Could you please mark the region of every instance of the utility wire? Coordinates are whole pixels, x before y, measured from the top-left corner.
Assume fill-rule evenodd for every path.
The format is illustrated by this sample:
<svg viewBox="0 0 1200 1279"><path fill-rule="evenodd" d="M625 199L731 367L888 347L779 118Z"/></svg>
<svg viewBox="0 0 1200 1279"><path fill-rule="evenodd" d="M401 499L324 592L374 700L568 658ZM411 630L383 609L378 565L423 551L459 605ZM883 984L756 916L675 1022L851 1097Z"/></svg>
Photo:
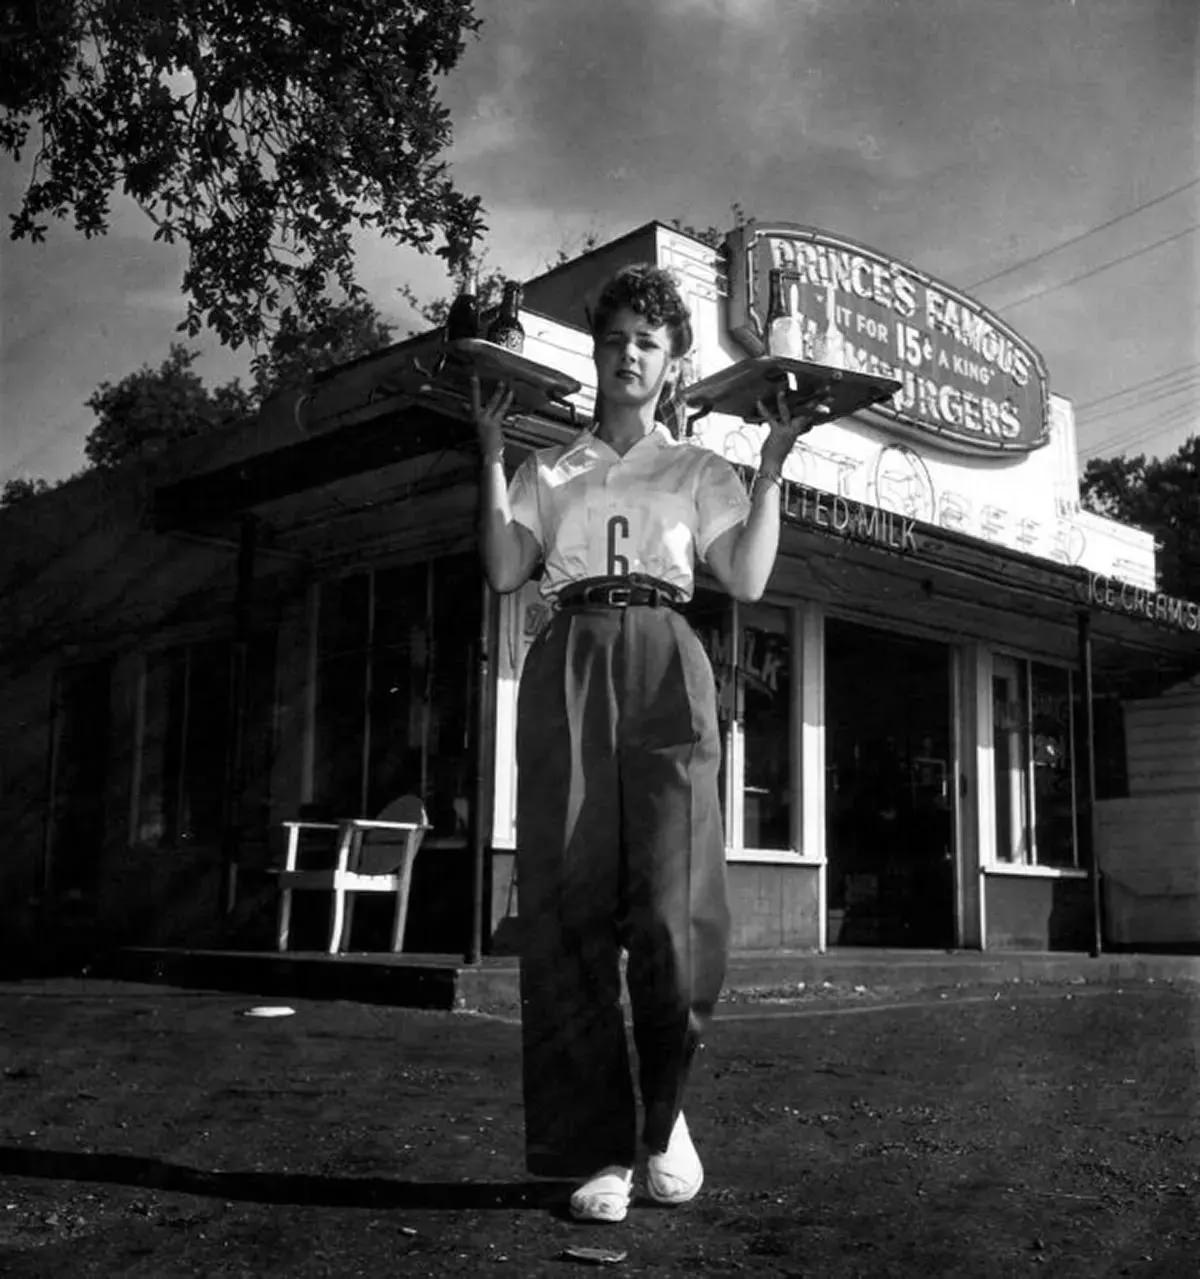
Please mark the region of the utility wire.
<svg viewBox="0 0 1200 1279"><path fill-rule="evenodd" d="M1129 253L1056 283L994 308L1003 312L1093 276L1195 232L1200 224L1195 224L1183 230L1153 242Z"/></svg>
<svg viewBox="0 0 1200 1279"><path fill-rule="evenodd" d="M1035 255L1019 261L966 287L968 291L981 287L1025 267L1038 262L1065 248L1084 240L1170 198L1200 184L1200 179L1193 180L1158 196Z"/></svg>
<svg viewBox="0 0 1200 1279"><path fill-rule="evenodd" d="M1128 434L1120 432L1097 441L1079 445L1080 456L1089 455L1110 454L1114 452L1128 452L1137 446L1146 444L1160 434L1164 434L1186 422L1192 422L1196 426L1189 434L1196 434L1200 427L1196 420L1196 415L1191 413L1181 413L1165 418L1158 418Z"/></svg>
<svg viewBox="0 0 1200 1279"><path fill-rule="evenodd" d="M1128 447L1185 422L1197 422L1197 411L1185 408L1176 410L1168 414L1155 416L1152 420L1107 433L1094 440L1079 445L1080 451L1093 451L1111 449L1115 447Z"/></svg>
<svg viewBox="0 0 1200 1279"><path fill-rule="evenodd" d="M1153 384L1161 384L1179 374L1195 370L1200 370L1200 362L1194 362L1149 377L1142 381L1095 398L1089 401L1079 402L1074 406L1077 413L1094 406L1111 400Z"/></svg>
<svg viewBox="0 0 1200 1279"><path fill-rule="evenodd" d="M1195 393L1198 388L1195 374L1192 378L1174 385L1168 385L1146 393L1133 403L1112 405L1097 411L1076 411L1077 418L1093 424L1103 419L1135 412L1153 404L1190 392Z"/></svg>
<svg viewBox="0 0 1200 1279"><path fill-rule="evenodd" d="M1191 417L1200 418L1200 405L1192 403L1181 403L1161 409L1155 409L1150 418L1116 424L1109 423L1107 427L1099 426L1089 423L1078 424L1077 428L1099 437L1102 441L1117 440L1131 433L1166 423Z"/></svg>

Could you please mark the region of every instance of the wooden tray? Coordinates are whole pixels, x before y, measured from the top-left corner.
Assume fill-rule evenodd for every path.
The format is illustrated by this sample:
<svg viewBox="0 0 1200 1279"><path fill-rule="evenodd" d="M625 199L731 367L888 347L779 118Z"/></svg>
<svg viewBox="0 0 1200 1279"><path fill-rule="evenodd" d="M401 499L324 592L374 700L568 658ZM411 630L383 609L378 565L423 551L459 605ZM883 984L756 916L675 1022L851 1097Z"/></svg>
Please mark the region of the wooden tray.
<svg viewBox="0 0 1200 1279"><path fill-rule="evenodd" d="M538 409L553 400L561 400L581 390L580 382L548 366L540 364L497 344L481 339L459 339L444 345L445 360L436 378L436 384L469 396L469 378L474 372L479 378L485 404L499 381L507 384L514 390L514 407L528 411Z"/></svg>
<svg viewBox="0 0 1200 1279"><path fill-rule="evenodd" d="M743 360L683 389L685 403L703 413L713 411L738 417L751 424L764 420L756 405L761 398L771 408L780 389L786 389L788 406L793 414L809 413L815 423L835 420L889 398L901 389L901 383L892 379L778 356L764 356Z"/></svg>

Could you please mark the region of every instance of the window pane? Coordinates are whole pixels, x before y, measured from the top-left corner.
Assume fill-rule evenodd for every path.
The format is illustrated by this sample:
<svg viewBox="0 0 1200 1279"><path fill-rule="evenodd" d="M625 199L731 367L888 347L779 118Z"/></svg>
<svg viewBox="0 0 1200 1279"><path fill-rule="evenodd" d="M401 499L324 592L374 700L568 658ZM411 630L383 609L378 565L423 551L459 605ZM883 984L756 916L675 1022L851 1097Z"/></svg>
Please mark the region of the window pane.
<svg viewBox="0 0 1200 1279"><path fill-rule="evenodd" d="M362 803L362 756L365 725L366 663L369 596L367 575L360 575L321 584L317 664L314 802L333 816L360 815Z"/></svg>
<svg viewBox="0 0 1200 1279"><path fill-rule="evenodd" d="M425 775L422 747L430 708L428 681L431 669L429 635L429 570L424 564L389 569L375 573L374 631L371 658L370 747L368 811L374 814L402 795L424 796Z"/></svg>
<svg viewBox="0 0 1200 1279"><path fill-rule="evenodd" d="M1034 662L1031 666L1032 696L1031 754L1033 765L1034 844L1038 864L1057 866L1075 866L1073 802L1073 771L1071 757L1071 683L1069 670Z"/></svg>
<svg viewBox="0 0 1200 1279"><path fill-rule="evenodd" d="M225 640L194 645L190 652L184 733L184 759L180 788L179 837L212 844L219 842L222 828L229 718L230 678L230 646Z"/></svg>
<svg viewBox="0 0 1200 1279"><path fill-rule="evenodd" d="M993 742L995 797L996 855L999 861L1023 863L1029 860L1026 745L1028 733L1027 697L1024 663L998 660L993 683Z"/></svg>
<svg viewBox="0 0 1200 1279"><path fill-rule="evenodd" d="M104 660L59 671L57 693L56 750L52 812L51 874L57 891L88 890L95 888L106 821L106 792L111 744L109 740L111 665Z"/></svg>
<svg viewBox="0 0 1200 1279"><path fill-rule="evenodd" d="M475 552L436 560L433 564L433 637L431 685L431 714L429 724L426 805L435 833L465 837L470 829L470 808L474 795L475 698L478 685L478 640L481 622L481 579Z"/></svg>
<svg viewBox="0 0 1200 1279"><path fill-rule="evenodd" d="M784 609L760 605L744 607L739 668L742 691L742 710L745 756L743 846L747 848L785 849L791 847L790 666L789 613Z"/></svg>

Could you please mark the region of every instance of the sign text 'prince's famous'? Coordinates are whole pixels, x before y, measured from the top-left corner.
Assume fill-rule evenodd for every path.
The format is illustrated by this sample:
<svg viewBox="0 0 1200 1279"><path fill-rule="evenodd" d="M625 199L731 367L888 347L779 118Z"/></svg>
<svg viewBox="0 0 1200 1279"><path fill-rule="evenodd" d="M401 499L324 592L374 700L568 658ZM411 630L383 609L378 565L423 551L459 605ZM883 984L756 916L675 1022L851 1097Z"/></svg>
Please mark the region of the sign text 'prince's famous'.
<svg viewBox="0 0 1200 1279"><path fill-rule="evenodd" d="M873 410L940 447L979 454L1028 453L1048 439L1048 391L1045 367L1037 351L982 305L911 267L839 237L800 226L748 222L729 235L729 329L753 356L768 353L767 315L772 271L777 272L792 348L786 353L802 359L895 378L903 389Z"/></svg>

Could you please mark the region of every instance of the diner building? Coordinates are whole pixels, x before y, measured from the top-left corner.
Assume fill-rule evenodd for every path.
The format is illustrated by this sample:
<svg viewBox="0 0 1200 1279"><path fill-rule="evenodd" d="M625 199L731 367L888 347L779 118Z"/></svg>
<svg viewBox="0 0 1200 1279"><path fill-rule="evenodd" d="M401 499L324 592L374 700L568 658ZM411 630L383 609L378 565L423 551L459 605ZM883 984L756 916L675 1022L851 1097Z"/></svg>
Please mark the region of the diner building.
<svg viewBox="0 0 1200 1279"><path fill-rule="evenodd" d="M694 319L685 435L752 471L764 429L722 410L719 374L768 352L767 299L773 271L803 360L895 380L893 397L814 427L788 458L779 562L761 601L737 604L702 573L688 611L715 667L724 747L722 778L734 948L745 951L819 950L841 946L1053 950L1140 944L1129 892L1154 894L1159 842L1124 823L1118 908L1106 896L1103 806L1131 795L1125 722L1200 672L1200 605L1159 592L1152 536L1081 509L1074 416L1034 347L974 299L883 252L795 223L739 225L720 248L654 222L525 283L523 354L508 366L524 388L508 429L511 468L531 449L570 441L588 422L594 393L586 308L615 267L650 260L677 273ZM550 614L537 581L503 598L485 588L475 546L478 458L463 392L463 373L433 332L279 392L254 421L110 473L92 474L0 513L4 598L0 814L11 837L0 859L0 909L32 929L43 912L71 903L127 940L199 945L234 927L268 946L284 820L375 815L400 795L420 795L432 826L417 857L405 950L478 956L520 946L514 742L517 685L526 648ZM1154 937L1159 944L1200 945L1199 887ZM1200 851L1184 830L1172 864L1177 868ZM378 945L369 916L351 949Z"/></svg>

